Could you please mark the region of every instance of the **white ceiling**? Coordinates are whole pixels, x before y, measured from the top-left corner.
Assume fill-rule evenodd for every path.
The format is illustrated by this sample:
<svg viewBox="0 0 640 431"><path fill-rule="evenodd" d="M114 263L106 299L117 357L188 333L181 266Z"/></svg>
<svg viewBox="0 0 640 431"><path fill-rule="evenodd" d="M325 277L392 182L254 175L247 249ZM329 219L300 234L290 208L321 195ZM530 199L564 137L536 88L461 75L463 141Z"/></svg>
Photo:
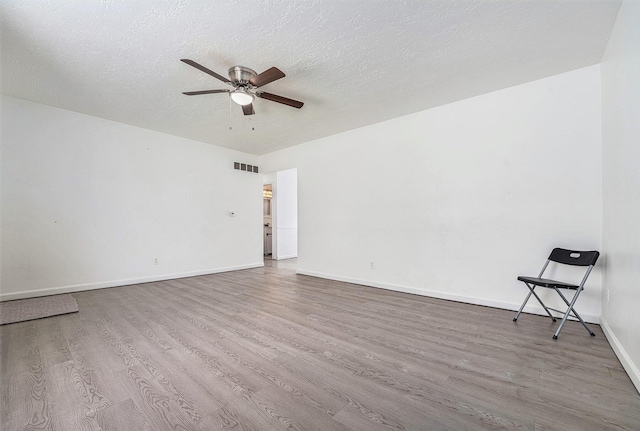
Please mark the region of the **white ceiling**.
<svg viewBox="0 0 640 431"><path fill-rule="evenodd" d="M82 0L1 0L2 94L255 154L262 154L314 139L563 72L599 63L605 49L621 0L442 0L438 1L392 0L208 0ZM261 88L265 91L303 101L306 105L299 110L259 98L254 104L256 115L245 117L225 93L187 97L180 92L228 87L214 78L179 61L182 57L191 59L226 77L230 66L243 65L260 72L275 65L288 75Z"/></svg>

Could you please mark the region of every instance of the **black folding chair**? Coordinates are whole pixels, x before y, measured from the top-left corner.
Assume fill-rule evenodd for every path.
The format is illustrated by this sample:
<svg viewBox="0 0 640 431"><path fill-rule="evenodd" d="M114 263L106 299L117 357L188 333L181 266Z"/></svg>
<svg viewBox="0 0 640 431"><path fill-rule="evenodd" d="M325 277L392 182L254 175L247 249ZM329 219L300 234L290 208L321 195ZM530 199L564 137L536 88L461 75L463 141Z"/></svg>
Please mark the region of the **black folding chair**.
<svg viewBox="0 0 640 431"><path fill-rule="evenodd" d="M556 319L551 312L552 311L563 314L562 320L552 339L557 339L558 336L570 314L577 318L591 335L595 336L594 332L590 329L574 308L576 302L580 293L584 289L584 285L599 256L599 251L578 251L554 248L543 267L538 277L519 276L518 280L524 282L529 289L529 292L513 321L517 321L525 306L532 293L555 323ZM583 266L588 268L582 279L581 283L578 285L542 278L544 272L551 261L564 265ZM534 290L536 286L553 289L557 292L568 307L566 311L562 311L546 306ZM574 295L570 302L559 289L564 289L575 290Z"/></svg>

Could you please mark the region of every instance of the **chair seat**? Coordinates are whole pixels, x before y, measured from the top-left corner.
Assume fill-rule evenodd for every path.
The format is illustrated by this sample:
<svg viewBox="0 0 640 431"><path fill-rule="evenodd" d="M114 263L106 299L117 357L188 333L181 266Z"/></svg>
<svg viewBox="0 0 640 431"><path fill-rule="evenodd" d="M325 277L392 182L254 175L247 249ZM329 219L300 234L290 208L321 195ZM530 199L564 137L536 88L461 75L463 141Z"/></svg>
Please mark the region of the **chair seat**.
<svg viewBox="0 0 640 431"><path fill-rule="evenodd" d="M538 286L549 288L578 289L578 285L567 283L549 279L533 277L523 276L519 276L518 280Z"/></svg>

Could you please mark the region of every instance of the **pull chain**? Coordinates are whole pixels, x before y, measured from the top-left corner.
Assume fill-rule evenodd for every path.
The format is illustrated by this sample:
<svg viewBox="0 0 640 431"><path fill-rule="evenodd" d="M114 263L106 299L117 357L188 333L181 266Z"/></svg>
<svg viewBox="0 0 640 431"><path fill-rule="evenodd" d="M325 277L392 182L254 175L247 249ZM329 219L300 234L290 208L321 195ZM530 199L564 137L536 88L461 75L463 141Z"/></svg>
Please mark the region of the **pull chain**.
<svg viewBox="0 0 640 431"><path fill-rule="evenodd" d="M228 110L229 118L229 130L232 130L231 119L231 103L232 101L230 96L230 94L228 98L229 100L229 112Z"/></svg>

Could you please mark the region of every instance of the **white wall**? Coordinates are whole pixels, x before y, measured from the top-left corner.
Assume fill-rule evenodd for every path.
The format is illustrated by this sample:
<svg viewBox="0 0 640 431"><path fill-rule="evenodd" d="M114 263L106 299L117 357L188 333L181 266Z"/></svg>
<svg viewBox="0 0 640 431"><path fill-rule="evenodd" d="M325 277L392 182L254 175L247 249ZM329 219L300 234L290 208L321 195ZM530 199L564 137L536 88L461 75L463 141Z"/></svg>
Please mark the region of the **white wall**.
<svg viewBox="0 0 640 431"><path fill-rule="evenodd" d="M520 274L536 275L553 246L581 249L601 249L602 215L602 173L600 71L596 65L310 142L260 157L260 163L266 172L298 167L298 273L469 302L518 309L527 289L515 279ZM596 268L577 308L586 319L597 322L600 315L601 272Z"/></svg>
<svg viewBox="0 0 640 431"><path fill-rule="evenodd" d="M609 290L609 302L603 294L603 328L636 387L640 390L640 314L638 310L640 303L640 82L640 2L625 0L622 5L602 63L603 127L603 205L603 242L606 255L606 265L604 273L604 287Z"/></svg>
<svg viewBox="0 0 640 431"><path fill-rule="evenodd" d="M261 240L261 176L233 170L233 160L256 164L257 157L185 139L8 97L2 97L2 127L1 134L2 166L2 254L1 299L10 299L207 273L262 265ZM236 217L229 217L228 211L235 211Z"/></svg>
<svg viewBox="0 0 640 431"><path fill-rule="evenodd" d="M297 169L291 169L282 171L276 173L276 188L274 194L274 200L276 204L276 209L277 221L275 225L277 240L277 248L276 259L288 259L297 257Z"/></svg>

